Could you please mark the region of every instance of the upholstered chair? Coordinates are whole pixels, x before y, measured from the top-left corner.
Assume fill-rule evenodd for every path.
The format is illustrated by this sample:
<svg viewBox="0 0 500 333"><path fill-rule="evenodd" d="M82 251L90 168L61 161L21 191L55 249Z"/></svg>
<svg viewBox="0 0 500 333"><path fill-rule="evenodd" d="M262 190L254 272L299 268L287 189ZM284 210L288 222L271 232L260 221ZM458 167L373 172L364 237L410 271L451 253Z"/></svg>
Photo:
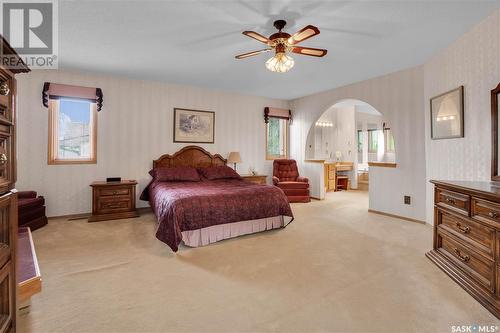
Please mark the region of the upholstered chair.
<svg viewBox="0 0 500 333"><path fill-rule="evenodd" d="M273 184L283 190L288 199L289 202L310 202L309 182L307 178L298 176L299 174L296 161L291 159L276 159L273 163Z"/></svg>
<svg viewBox="0 0 500 333"><path fill-rule="evenodd" d="M19 227L29 227L32 231L42 227L48 224L45 209L45 201L43 196L37 196L37 192L33 191L19 191L18 194L18 223Z"/></svg>

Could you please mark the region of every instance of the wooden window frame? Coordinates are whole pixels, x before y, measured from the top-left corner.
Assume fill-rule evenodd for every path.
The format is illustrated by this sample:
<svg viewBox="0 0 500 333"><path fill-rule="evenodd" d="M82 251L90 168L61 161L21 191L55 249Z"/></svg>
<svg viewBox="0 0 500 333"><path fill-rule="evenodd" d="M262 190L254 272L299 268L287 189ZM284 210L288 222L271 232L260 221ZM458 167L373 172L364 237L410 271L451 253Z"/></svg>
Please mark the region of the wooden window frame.
<svg viewBox="0 0 500 333"><path fill-rule="evenodd" d="M58 117L60 103L58 99L50 99L48 103L49 120L48 125L48 165L87 164L97 164L97 110L96 103L90 103L92 108L89 122L90 126L89 131L90 143L91 147L90 158L84 159L58 159L58 140L57 136L59 124Z"/></svg>
<svg viewBox="0 0 500 333"><path fill-rule="evenodd" d="M289 153L289 127L290 123L289 119L285 119L280 117L275 117L269 116L269 118L274 118L285 121L285 134L284 132L285 138L284 147L285 155L272 155L268 154L268 147L269 127L269 123L266 123L266 133L265 131L266 137L265 147L266 155L266 160L287 159L288 159Z"/></svg>

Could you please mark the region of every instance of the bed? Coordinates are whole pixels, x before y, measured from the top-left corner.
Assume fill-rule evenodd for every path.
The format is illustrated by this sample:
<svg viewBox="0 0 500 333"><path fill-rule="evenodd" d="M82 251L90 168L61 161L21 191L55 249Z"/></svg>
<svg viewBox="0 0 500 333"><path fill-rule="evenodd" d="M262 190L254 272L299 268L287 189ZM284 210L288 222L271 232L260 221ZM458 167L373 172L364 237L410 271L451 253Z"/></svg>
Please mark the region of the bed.
<svg viewBox="0 0 500 333"><path fill-rule="evenodd" d="M191 247L204 246L221 240L272 229L283 228L293 220L293 214L287 199L282 190L274 186L257 184L242 179L236 174L231 178L220 178L214 179L208 174L201 176L199 181L165 181L155 176L154 170L161 171L189 169L195 168L201 174L206 171L221 170L233 170L226 167L226 160L219 154L212 155L201 147L195 146L187 146L172 155L164 155L153 161L152 179L141 195L141 200L149 201L151 207L157 218L158 223L156 237L177 253L180 242Z"/></svg>

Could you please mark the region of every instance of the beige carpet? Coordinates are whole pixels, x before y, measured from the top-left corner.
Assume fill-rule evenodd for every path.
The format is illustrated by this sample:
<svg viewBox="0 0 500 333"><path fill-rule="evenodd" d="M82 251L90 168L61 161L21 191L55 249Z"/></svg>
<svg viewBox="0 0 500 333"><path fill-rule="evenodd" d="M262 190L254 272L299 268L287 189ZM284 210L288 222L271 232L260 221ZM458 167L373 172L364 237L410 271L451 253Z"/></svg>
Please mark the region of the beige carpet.
<svg viewBox="0 0 500 333"><path fill-rule="evenodd" d="M367 193L350 191L330 194L328 200L292 205L296 220L285 229L246 236L195 249L182 247L176 255L154 237L155 219L151 213L136 219L112 221L88 224L85 220L75 221L51 220L48 226L33 233L43 278L43 291L32 299L31 313L20 318L18 332L308 332L451 332L450 325L489 324L498 322L488 311L448 278L423 255L431 247L432 230L430 226L404 221L367 212Z"/></svg>

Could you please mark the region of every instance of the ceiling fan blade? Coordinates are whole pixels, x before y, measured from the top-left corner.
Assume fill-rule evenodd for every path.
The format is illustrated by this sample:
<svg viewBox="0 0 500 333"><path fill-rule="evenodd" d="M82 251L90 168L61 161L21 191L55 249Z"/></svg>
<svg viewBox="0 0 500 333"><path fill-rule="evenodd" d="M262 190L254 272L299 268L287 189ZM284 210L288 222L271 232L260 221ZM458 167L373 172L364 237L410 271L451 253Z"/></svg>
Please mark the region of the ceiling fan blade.
<svg viewBox="0 0 500 333"><path fill-rule="evenodd" d="M321 49L305 47L293 47L291 51L291 52L303 55L319 57L322 57L326 55L327 54L327 50L325 49Z"/></svg>
<svg viewBox="0 0 500 333"><path fill-rule="evenodd" d="M257 55L261 53L267 52L273 50L270 48L266 49L264 49L256 51L254 51L242 54L235 56L236 59L242 59L253 56Z"/></svg>
<svg viewBox="0 0 500 333"><path fill-rule="evenodd" d="M268 44L270 43L270 40L266 37L263 36L256 32L252 31L244 31L243 34L249 37L257 40L263 43Z"/></svg>
<svg viewBox="0 0 500 333"><path fill-rule="evenodd" d="M320 33L319 29L317 27L310 25L308 25L297 32L290 37L288 39L288 44L293 45L297 44Z"/></svg>

